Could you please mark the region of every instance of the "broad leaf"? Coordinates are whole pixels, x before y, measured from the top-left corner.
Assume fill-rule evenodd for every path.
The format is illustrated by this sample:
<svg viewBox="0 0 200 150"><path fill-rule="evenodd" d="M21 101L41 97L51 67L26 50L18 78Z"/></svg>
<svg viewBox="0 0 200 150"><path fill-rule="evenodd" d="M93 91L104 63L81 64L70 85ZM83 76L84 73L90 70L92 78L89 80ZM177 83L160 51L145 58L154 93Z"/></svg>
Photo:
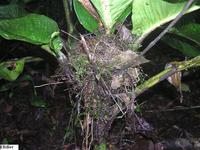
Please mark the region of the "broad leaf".
<svg viewBox="0 0 200 150"><path fill-rule="evenodd" d="M0 19L12 18L21 17L27 14L28 13L24 10L23 6L16 4L9 4L11 5L1 6L0 7Z"/></svg>
<svg viewBox="0 0 200 150"><path fill-rule="evenodd" d="M194 57L200 55L200 48L197 47L190 44L189 43L179 39L172 37L168 35L166 35L162 40L172 47L178 50L184 54L185 56Z"/></svg>
<svg viewBox="0 0 200 150"><path fill-rule="evenodd" d="M119 18L116 22L116 23L120 22L118 23L123 23L128 16L128 14L129 16L132 11L132 5L131 4L129 5L128 6L124 11L125 12L122 12L121 16Z"/></svg>
<svg viewBox="0 0 200 150"><path fill-rule="evenodd" d="M78 0L73 0L73 3L75 11L79 21L83 26L83 27L87 29L88 31L93 32L97 31L98 27L98 22L94 17L89 14L89 13L82 5Z"/></svg>
<svg viewBox="0 0 200 150"><path fill-rule="evenodd" d="M133 27L132 29L132 33L140 37L140 40L138 41L142 41L147 35L158 27L174 19L182 10L187 2L175 3L171 3L161 0L135 0L133 1L132 14L132 23ZM191 12L200 8L200 6L196 5L194 5L187 11L190 12Z"/></svg>
<svg viewBox="0 0 200 150"><path fill-rule="evenodd" d="M27 74L23 74L23 76L19 79L21 80L16 80L12 82L7 82L1 85L0 86L0 92L4 92L10 90L21 87L24 87L30 84L32 84L33 81L31 76ZM25 62L27 61L26 59Z"/></svg>
<svg viewBox="0 0 200 150"><path fill-rule="evenodd" d="M108 34L109 33L110 33L114 25L119 21L121 21L125 19L131 12L131 8L132 0L91 0L91 1L97 10L101 18L105 28Z"/></svg>
<svg viewBox="0 0 200 150"><path fill-rule="evenodd" d="M179 51L180 51L185 54L185 55L194 57L195 56L200 55L200 24L198 24L190 22L184 22L184 24L179 24L171 30L170 31L170 32L168 33L173 34L180 38L175 39L174 37L169 36L169 35L163 38L163 41L174 48L179 49ZM186 41L190 41L191 42L186 42Z"/></svg>
<svg viewBox="0 0 200 150"><path fill-rule="evenodd" d="M188 0L164 0L164 1L172 3L179 3L184 2L188 2ZM195 0L197 1L192 2L198 4L199 6L200 2L199 0Z"/></svg>
<svg viewBox="0 0 200 150"><path fill-rule="evenodd" d="M24 64L25 63L23 59L21 60L16 61L4 62L0 63L0 78L7 79L5 80L13 81L17 79L19 75L23 72Z"/></svg>
<svg viewBox="0 0 200 150"><path fill-rule="evenodd" d="M189 0L163 0L171 3L176 3L185 2Z"/></svg>
<svg viewBox="0 0 200 150"><path fill-rule="evenodd" d="M43 15L31 14L30 14L23 17L12 19L8 19L0 20L0 36L1 36L6 39L11 40L18 40L27 42L38 45L49 45L53 36L54 40L55 38L54 34L59 32L59 29L56 22L49 18ZM54 41L54 44L59 45L61 45L61 40L56 40L58 41ZM48 51L51 52L53 55L55 51Z"/></svg>
<svg viewBox="0 0 200 150"><path fill-rule="evenodd" d="M200 24L194 23L189 23L181 25L180 25L175 28L172 28L174 29L169 32L180 36L187 39L192 41L198 45L200 46Z"/></svg>

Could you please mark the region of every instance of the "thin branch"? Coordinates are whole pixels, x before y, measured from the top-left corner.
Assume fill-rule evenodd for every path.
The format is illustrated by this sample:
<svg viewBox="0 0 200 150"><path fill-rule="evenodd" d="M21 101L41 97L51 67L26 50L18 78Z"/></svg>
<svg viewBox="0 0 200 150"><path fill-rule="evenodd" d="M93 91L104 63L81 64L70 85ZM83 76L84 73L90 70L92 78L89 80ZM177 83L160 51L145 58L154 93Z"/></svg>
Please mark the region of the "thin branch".
<svg viewBox="0 0 200 150"><path fill-rule="evenodd" d="M71 34L63 30L60 31L67 35L75 39L75 40L79 41L81 40Z"/></svg>
<svg viewBox="0 0 200 150"><path fill-rule="evenodd" d="M135 94L136 98L138 96L150 88L162 81L166 79L170 76L176 72L178 72L184 70L189 69L193 67L200 67L200 56L198 56L190 60L186 61L178 62L174 65L172 67L168 68L154 76L143 83L137 86L135 90Z"/></svg>
<svg viewBox="0 0 200 150"><path fill-rule="evenodd" d="M153 113L164 112L169 112L178 111L189 110L196 109L200 109L200 106L193 106L189 107L185 107L175 108L170 109L158 110L146 110L145 112L149 113Z"/></svg>
<svg viewBox="0 0 200 150"><path fill-rule="evenodd" d="M183 9L176 17L166 28L166 29L161 32L146 48L141 52L141 55L143 55L148 51L162 38L169 30L171 28L177 23L180 19L187 11L190 7L194 1L195 0L189 0L186 4Z"/></svg>
<svg viewBox="0 0 200 150"><path fill-rule="evenodd" d="M54 85L63 84L65 82L56 82L54 83L48 83L40 85L37 85L33 87L35 88L40 88L45 86Z"/></svg>

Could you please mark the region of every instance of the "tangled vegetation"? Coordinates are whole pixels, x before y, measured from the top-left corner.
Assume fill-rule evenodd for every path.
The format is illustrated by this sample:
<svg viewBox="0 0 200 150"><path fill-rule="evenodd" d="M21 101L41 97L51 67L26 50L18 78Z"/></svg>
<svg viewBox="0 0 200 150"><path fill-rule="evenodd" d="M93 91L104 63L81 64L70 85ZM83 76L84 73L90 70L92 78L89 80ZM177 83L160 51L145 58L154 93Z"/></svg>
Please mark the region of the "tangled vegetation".
<svg viewBox="0 0 200 150"><path fill-rule="evenodd" d="M154 0L79 0L56 2L50 5L43 1L27 0L8 0L0 4L0 42L2 48L10 52L2 52L0 66L1 85L0 90L2 97L0 105L4 108L2 114L13 114L16 107L26 111L34 108L33 118L36 122L44 119L46 123L50 122L48 131L45 135L52 138L51 143L58 133L62 139L57 144L47 148L51 149L97 149L101 150L112 149L146 149L153 150L170 149L168 143L159 139L160 133L142 114L143 110L142 105L152 97L147 95L144 102L138 102L138 98L153 87L159 85L161 81L168 80L176 89L180 95L178 104L184 104L184 91L190 91L188 84L182 84L182 80L185 76L182 72L193 68L197 69L200 65L199 49L200 43L200 28L198 15L200 6L198 1L192 0ZM40 133L34 130L28 129L17 131L14 136L10 134L10 124L6 124L7 118L1 117L5 119L1 126L2 133L0 137L1 143L23 142L28 135L34 136ZM28 100L29 104L12 103L15 99L18 92L17 88L29 87L30 91L26 92L32 96ZM151 52L158 44L161 48L161 53L165 54L164 50L170 48L177 52L169 52L171 56L167 55L160 59L159 53ZM36 70L45 65L45 72L33 71L36 64ZM62 100L61 104L56 105L55 99ZM199 141L192 137L188 143ZM152 61L158 70L151 69ZM45 146L37 145L37 149L45 149ZM197 145L193 144L191 149L199 149ZM34 149L33 145L27 148L22 144L25 149ZM21 54L20 50L31 52L29 53ZM53 14L57 9L63 12ZM59 15L65 16L65 22ZM174 143L174 149L180 146ZM11 102L5 102L7 97ZM160 39L164 43L157 43ZM19 97L25 98L22 93ZM159 63L166 66L160 67ZM11 54L14 50L18 52ZM169 102L169 106L174 105ZM20 138L15 138L18 134ZM188 146L183 144L183 148ZM189 59L184 60L185 56ZM23 115L22 111L19 116Z"/></svg>

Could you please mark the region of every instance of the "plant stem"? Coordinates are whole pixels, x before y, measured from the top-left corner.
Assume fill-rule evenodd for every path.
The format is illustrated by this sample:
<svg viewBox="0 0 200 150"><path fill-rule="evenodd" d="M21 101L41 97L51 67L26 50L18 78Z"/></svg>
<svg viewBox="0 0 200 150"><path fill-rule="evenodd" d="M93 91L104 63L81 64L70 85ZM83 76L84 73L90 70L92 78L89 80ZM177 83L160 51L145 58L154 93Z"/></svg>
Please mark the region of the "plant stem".
<svg viewBox="0 0 200 150"><path fill-rule="evenodd" d="M74 30L74 27L73 22L71 18L71 14L69 5L68 0L63 0L63 5L65 13L65 17L67 25L67 32L70 34L72 34Z"/></svg>
<svg viewBox="0 0 200 150"><path fill-rule="evenodd" d="M200 65L200 56L198 56L190 60L186 61L178 62L173 66L169 68L168 68L154 76L143 83L136 87L135 92L136 97L143 93L144 92L158 83L166 79L170 76L176 72L178 72L184 70L189 69L193 67L199 67Z"/></svg>

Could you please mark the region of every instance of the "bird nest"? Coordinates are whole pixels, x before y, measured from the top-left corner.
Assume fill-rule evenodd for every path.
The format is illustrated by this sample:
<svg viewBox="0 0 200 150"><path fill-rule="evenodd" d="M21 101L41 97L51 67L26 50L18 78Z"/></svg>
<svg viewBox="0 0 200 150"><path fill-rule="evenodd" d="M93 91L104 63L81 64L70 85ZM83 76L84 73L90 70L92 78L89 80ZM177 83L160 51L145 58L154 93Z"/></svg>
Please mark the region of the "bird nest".
<svg viewBox="0 0 200 150"><path fill-rule="evenodd" d="M91 77L92 76L98 80L100 78L104 80L109 88L109 89L113 90L122 89L122 87L132 87L136 86L138 82L140 82L144 75L141 69L140 65L149 61L144 58L145 57L140 56L131 50L129 48L128 43L126 43L116 36L103 35L99 37L82 37L82 39L79 47L75 50L71 61L76 71L76 76L78 80L83 83L87 76Z"/></svg>
<svg viewBox="0 0 200 150"><path fill-rule="evenodd" d="M111 127L112 123L119 113L125 114L125 108L131 103L131 99L134 95L134 89L136 85L144 79L144 74L140 66L142 64L148 62L145 58L135 53L134 51L130 50L130 44L118 36L103 35L99 36L85 36L85 37L81 35L81 41L75 49L70 52L69 63L73 68L73 76L76 81L76 87L79 87L79 94L81 101L78 110L84 110L84 119L80 119L81 126L84 133L85 137L83 142L85 147L89 147L91 142L97 141L96 142L100 143L106 138Z"/></svg>

